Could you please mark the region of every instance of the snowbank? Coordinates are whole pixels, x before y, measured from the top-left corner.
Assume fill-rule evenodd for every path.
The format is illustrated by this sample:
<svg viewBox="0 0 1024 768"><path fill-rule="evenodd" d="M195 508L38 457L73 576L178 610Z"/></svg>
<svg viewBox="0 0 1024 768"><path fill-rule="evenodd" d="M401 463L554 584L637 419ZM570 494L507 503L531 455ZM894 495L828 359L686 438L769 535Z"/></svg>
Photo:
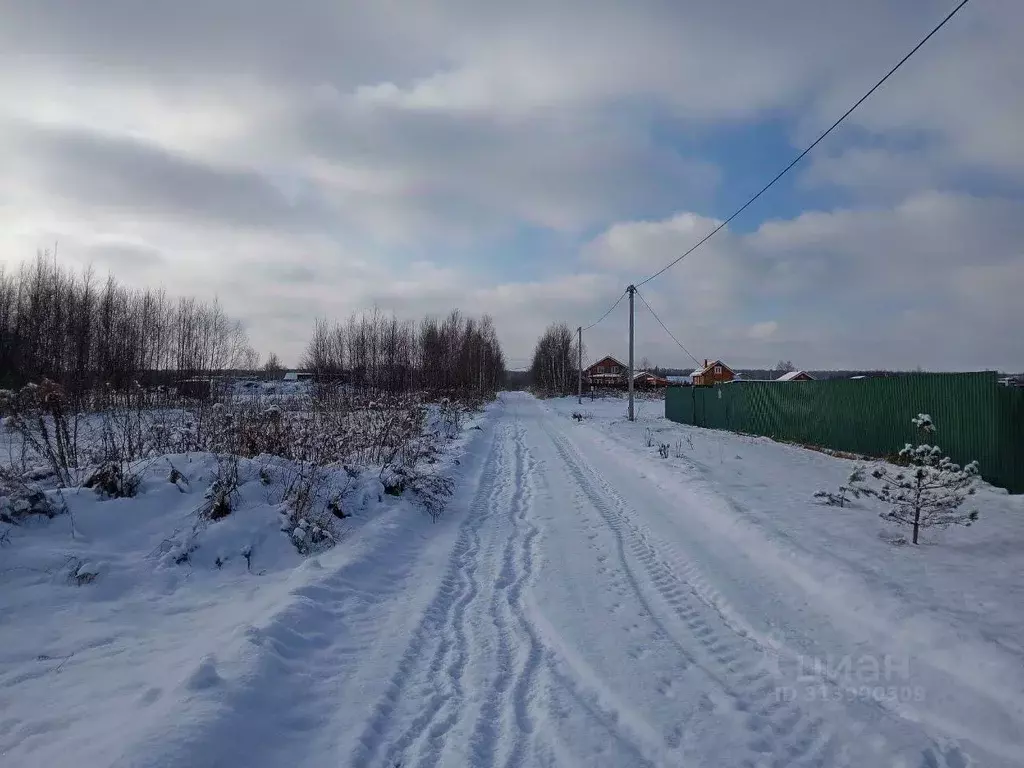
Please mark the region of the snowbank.
<svg viewBox="0 0 1024 768"><path fill-rule="evenodd" d="M645 480L634 492L632 503L655 510L643 500L656 497L675 499L681 514L656 521L665 532L689 543L691 562L703 562L709 572L771 574L770 583L718 580L707 599L751 622L745 629L768 644L787 650L804 662L857 657L858 648L882 648L901 665L923 698L905 697L887 704L903 715L958 738L971 739L1013 760L1024 713L1024 536L1024 499L983 483L968 505L980 512L980 520L970 528L924 529L920 546L893 544L894 537L908 533L879 518L884 506L876 499L859 499L843 508L820 505L812 496L820 489L836 490L858 462L761 438L676 424L663 418L656 404L639 403L637 422L628 422L622 400L588 402L567 398L546 402L552 415L572 423L572 413L582 411L588 418L575 425L576 439L615 455L618 467ZM818 627L811 635L794 629L797 625ZM760 605L766 593L772 595L772 605ZM667 457L662 459L658 447L668 444Z"/></svg>
<svg viewBox="0 0 1024 768"><path fill-rule="evenodd" d="M266 666L288 652L290 617L307 602L303 592L346 565L389 557L400 537L421 538L435 528L412 495L390 496L379 478L380 468L327 468L319 479L321 498L337 498L338 513L323 524L332 540L316 539L312 523L299 521L287 491L299 471L294 464L270 457L239 460L228 515L209 520L210 487L225 474L223 459L207 452L161 456L136 466L142 480L135 498L108 499L87 488L49 490L45 496L64 512L51 519L33 515L17 526L0 525L0 764L23 767L75 764L83 767L141 763L127 754L144 754L147 740L175 740L167 728L199 729L210 712L231 705L231 690L247 676L266 673ZM439 474L454 470L483 416L475 413L463 419L460 435L447 440L434 468Z"/></svg>

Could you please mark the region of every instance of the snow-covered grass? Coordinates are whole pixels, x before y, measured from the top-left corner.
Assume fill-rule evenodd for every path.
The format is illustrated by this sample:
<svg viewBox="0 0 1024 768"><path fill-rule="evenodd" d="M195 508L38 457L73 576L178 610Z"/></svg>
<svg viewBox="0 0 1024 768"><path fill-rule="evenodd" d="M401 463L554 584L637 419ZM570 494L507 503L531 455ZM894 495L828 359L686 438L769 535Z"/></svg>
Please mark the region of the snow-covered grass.
<svg viewBox="0 0 1024 768"><path fill-rule="evenodd" d="M374 464L322 463L262 454L250 458L200 451L176 454L156 453L126 464L139 483L134 496L116 499L84 487L61 487L43 467L34 471L56 516L24 514L13 524L0 524L0 761L11 766L65 765L99 766L117 764L130 744L140 744L169 712L197 704L196 697L214 688L224 696L224 668L236 675L259 674L269 659L260 650L278 650L290 640L289 617L304 603L303 591L322 578L325 564L337 568L370 548L377 558L390 555L397 537L422 538L424 526L433 527L417 495L390 490L387 478L414 468L396 460L386 441ZM458 429L450 428L452 405L430 406L415 425L431 448L422 475L441 478L453 471L483 415L459 410ZM373 414L345 414L365 432L382 426L392 410L376 406Z"/></svg>
<svg viewBox="0 0 1024 768"><path fill-rule="evenodd" d="M688 526L680 535L734 564L746 560L779 577L786 590L778 599L792 602L794 611L820 611L834 628L868 647L889 649L893 657L911 661L915 683L927 689L927 702L899 702L915 719L938 722L947 733L989 734L995 745L1024 719L1024 534L1024 499L982 482L964 507L979 511L979 520L969 528L923 529L920 546L894 543L908 533L879 517L889 509L881 500L871 497L849 500L843 508L821 504L814 496L816 491L838 489L861 462L759 438L671 423L653 407L642 408L636 422L627 422L624 400L584 401L583 407L593 415L575 426L578 442L590 442L616 454L618 462L641 475L653 491L675 496L688 513L664 524ZM760 613L750 596L765 594L747 584L722 581L715 586L747 616ZM777 644L809 648L807 638L790 637L788 627L768 621L755 629ZM580 408L572 397L546 402L553 416L569 421ZM997 716L981 701L1002 703L1006 711ZM828 632L822 630L820 647L835 651ZM669 445L668 457L660 456L661 445Z"/></svg>

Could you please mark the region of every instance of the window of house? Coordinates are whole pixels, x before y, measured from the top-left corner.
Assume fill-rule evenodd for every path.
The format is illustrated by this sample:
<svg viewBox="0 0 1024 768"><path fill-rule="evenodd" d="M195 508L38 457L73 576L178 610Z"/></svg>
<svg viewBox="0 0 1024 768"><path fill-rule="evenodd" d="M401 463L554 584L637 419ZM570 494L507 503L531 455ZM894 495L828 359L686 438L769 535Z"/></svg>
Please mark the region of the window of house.
<svg viewBox="0 0 1024 768"><path fill-rule="evenodd" d="M721 374L722 372L722 366L715 366L714 371L715 374Z"/></svg>

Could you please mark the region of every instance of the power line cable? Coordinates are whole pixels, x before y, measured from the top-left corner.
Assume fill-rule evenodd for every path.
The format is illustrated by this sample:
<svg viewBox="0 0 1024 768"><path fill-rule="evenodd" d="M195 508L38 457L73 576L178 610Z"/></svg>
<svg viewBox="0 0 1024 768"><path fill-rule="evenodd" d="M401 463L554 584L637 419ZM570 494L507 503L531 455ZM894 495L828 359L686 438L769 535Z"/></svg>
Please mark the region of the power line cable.
<svg viewBox="0 0 1024 768"><path fill-rule="evenodd" d="M636 294L651 313L652 315L674 342L694 361L697 366L701 365L700 361L694 356L686 348L672 333L639 291L635 291Z"/></svg>
<svg viewBox="0 0 1024 768"><path fill-rule="evenodd" d="M687 251L653 274L635 285L639 287L658 277L708 241L726 226L778 181L839 125L880 87L933 36L967 4L970 0L963 0L912 49L837 120L812 143L798 155L769 182L739 208Z"/></svg>
<svg viewBox="0 0 1024 768"><path fill-rule="evenodd" d="M627 291L624 291L611 307L595 322L587 326L582 328L583 331L587 331L599 324L610 315L626 295Z"/></svg>

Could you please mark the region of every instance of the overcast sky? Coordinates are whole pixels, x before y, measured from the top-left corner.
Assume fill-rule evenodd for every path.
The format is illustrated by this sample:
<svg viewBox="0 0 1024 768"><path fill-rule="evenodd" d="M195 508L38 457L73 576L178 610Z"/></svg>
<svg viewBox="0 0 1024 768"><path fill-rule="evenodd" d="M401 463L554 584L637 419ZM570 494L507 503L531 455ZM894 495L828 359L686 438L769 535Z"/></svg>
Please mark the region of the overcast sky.
<svg viewBox="0 0 1024 768"><path fill-rule="evenodd" d="M553 319L584 326L598 318L629 282L641 280L704 235L836 118L952 7L953 0L826 2L819 0L616 0L373 0L0 0L0 262L14 264L57 242L63 263L109 270L126 282L219 299L246 324L257 348L295 362L317 315L339 316L374 306L409 317L452 308L493 315L512 363L528 357L538 333ZM642 291L689 351L743 367L770 366L783 357L801 366L1024 370L1024 4L1017 0L974 0L796 171L703 248ZM637 302L638 355L667 366L693 365ZM625 353L626 302L586 338L590 356Z"/></svg>

